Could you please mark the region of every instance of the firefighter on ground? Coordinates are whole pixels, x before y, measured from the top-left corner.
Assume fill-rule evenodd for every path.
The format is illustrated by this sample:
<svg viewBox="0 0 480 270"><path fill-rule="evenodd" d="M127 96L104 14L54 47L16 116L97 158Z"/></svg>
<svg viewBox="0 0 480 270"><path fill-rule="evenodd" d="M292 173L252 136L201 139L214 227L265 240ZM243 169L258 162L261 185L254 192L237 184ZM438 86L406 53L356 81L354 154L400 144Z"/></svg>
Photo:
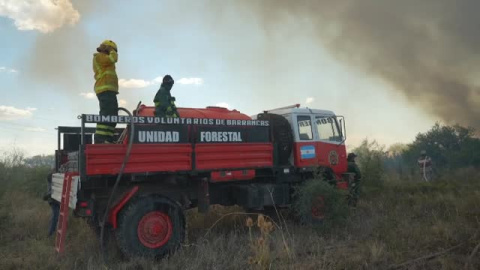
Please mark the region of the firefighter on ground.
<svg viewBox="0 0 480 270"><path fill-rule="evenodd" d="M52 212L50 220L48 233L48 237L52 236L56 230L57 226L59 213L60 209L60 205L57 201L52 198L52 179L54 171L53 167L51 171L47 176L47 192L44 194L43 199L49 203Z"/></svg>
<svg viewBox="0 0 480 270"><path fill-rule="evenodd" d="M354 153L349 153L347 157L348 166L347 168L347 172L355 174L353 176L353 181L350 186L350 197L349 204L352 206L356 206L357 202L359 198L360 192L361 173L359 168L354 159L358 156Z"/></svg>
<svg viewBox="0 0 480 270"><path fill-rule="evenodd" d="M420 153L420 157L418 158L417 163L419 167L422 180L429 182L428 181L432 180L433 173L432 162L431 158L427 155L426 150L422 150Z"/></svg>
<svg viewBox="0 0 480 270"><path fill-rule="evenodd" d="M155 110L155 116L162 117L179 117L177 109L175 105L175 97L172 97L170 92L173 86L174 82L173 78L169 75L165 75L162 83L154 98Z"/></svg>
<svg viewBox="0 0 480 270"><path fill-rule="evenodd" d="M112 40L106 40L101 43L93 57L93 67L95 82L94 89L98 99L100 110L99 115L118 115L118 103L116 95L118 94L118 79L115 68L115 64L118 60L118 51L117 46ZM95 143L112 143L115 129L116 123L98 123L96 128L95 137Z"/></svg>

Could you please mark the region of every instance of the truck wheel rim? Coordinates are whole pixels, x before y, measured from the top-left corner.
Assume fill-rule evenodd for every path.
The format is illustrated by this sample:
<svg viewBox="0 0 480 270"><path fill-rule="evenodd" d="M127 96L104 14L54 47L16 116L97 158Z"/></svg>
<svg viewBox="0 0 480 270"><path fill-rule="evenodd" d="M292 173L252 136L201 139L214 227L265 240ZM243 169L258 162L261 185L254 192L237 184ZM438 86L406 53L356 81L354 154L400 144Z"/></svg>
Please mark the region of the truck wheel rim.
<svg viewBox="0 0 480 270"><path fill-rule="evenodd" d="M171 237L173 230L172 231L173 226L170 218L167 214L157 211L153 211L143 216L138 225L137 231L138 237L141 243L145 246L151 248L157 248L162 246L166 244Z"/></svg>
<svg viewBox="0 0 480 270"><path fill-rule="evenodd" d="M319 220L324 219L325 215L326 208L325 205L325 201L323 196L315 196L312 201L311 214L313 219Z"/></svg>

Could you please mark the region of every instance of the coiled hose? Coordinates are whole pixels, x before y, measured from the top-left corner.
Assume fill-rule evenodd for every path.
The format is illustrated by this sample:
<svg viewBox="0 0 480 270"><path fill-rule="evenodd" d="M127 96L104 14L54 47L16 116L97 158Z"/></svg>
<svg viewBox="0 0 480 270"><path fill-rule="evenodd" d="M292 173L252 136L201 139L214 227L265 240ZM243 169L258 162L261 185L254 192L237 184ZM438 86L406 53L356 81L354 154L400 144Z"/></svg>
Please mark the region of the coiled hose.
<svg viewBox="0 0 480 270"><path fill-rule="evenodd" d="M132 114L125 108L119 107L118 110L127 113L130 118L130 133L129 140L125 156L121 167L116 180L112 189L106 206L104 215L101 223L100 238L100 243L102 254L104 261L106 261L105 258L104 237L105 225L108 215L109 211L108 211L111 205L114 195L124 171L129 159L134 137L134 119Z"/></svg>

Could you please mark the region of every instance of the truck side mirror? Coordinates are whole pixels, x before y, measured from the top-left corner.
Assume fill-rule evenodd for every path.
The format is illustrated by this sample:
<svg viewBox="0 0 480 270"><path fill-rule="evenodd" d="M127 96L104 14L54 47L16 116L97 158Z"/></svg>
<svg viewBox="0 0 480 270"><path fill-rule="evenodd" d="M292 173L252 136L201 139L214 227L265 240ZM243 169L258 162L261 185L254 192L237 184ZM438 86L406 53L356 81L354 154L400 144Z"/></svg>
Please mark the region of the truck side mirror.
<svg viewBox="0 0 480 270"><path fill-rule="evenodd" d="M343 119L340 119L339 123L340 121L340 130L341 128L340 132L341 130L342 140L345 135L344 134L344 128Z"/></svg>
<svg viewBox="0 0 480 270"><path fill-rule="evenodd" d="M338 117L340 118L339 121L339 127L341 134L341 143L340 141L339 145L343 144L346 140L347 136L346 135L346 131L345 122L343 117Z"/></svg>

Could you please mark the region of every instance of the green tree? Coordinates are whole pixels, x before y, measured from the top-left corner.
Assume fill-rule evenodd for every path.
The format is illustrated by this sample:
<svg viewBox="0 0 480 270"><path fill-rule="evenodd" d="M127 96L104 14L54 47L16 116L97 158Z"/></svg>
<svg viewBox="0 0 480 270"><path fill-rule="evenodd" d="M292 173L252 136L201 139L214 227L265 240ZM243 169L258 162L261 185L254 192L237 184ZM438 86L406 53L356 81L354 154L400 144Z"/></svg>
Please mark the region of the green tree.
<svg viewBox="0 0 480 270"><path fill-rule="evenodd" d="M409 167L405 165L404 158L404 154L409 148L407 144L399 143L395 143L388 148L386 156L384 158L384 165L386 172L390 178L404 179L409 173Z"/></svg>
<svg viewBox="0 0 480 270"><path fill-rule="evenodd" d="M437 171L449 170L467 167L480 167L480 139L476 137L474 129L463 127L459 125L449 126L437 123L428 131L417 135L415 140L404 153L404 160L414 167L421 151L423 150L427 151L427 155L430 156Z"/></svg>
<svg viewBox="0 0 480 270"><path fill-rule="evenodd" d="M408 145L403 143L394 143L396 144L392 144L387 150L388 156L393 157L403 155L404 152L408 149Z"/></svg>
<svg viewBox="0 0 480 270"><path fill-rule="evenodd" d="M38 155L27 158L25 158L24 161L25 165L29 167L52 167L54 164L54 155Z"/></svg>

